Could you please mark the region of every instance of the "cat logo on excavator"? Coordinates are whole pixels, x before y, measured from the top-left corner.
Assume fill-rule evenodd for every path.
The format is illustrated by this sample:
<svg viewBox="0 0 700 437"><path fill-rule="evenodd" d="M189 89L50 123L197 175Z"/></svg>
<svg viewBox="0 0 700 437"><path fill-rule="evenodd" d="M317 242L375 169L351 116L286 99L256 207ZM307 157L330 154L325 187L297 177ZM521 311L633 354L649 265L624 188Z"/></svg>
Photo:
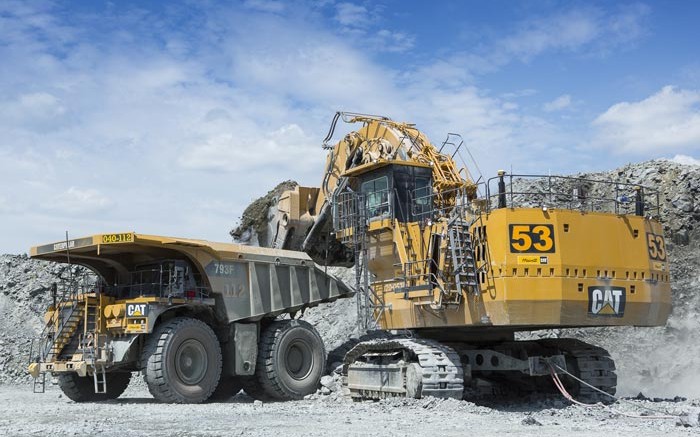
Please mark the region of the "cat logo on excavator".
<svg viewBox="0 0 700 437"><path fill-rule="evenodd" d="M622 317L624 314L626 299L624 287L603 287L595 286L588 289L589 297L589 314L596 316Z"/></svg>

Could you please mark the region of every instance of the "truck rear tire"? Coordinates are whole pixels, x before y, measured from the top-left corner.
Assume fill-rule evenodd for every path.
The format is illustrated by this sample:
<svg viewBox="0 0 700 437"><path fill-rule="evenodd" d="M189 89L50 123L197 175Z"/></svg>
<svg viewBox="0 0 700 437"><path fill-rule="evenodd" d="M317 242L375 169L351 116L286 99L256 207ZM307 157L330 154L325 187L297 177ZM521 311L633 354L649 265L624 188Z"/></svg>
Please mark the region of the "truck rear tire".
<svg viewBox="0 0 700 437"><path fill-rule="evenodd" d="M161 324L147 339L142 358L145 368L145 380L151 393L156 400L169 403L201 403L208 399L217 387L221 376L222 362L221 347L215 334L209 326L200 320L184 317L178 317Z"/></svg>
<svg viewBox="0 0 700 437"><path fill-rule="evenodd" d="M326 355L324 345L320 336L313 326L303 320L284 320L274 322L265 329L260 340L255 376L261 390L267 396L260 396L260 390L251 390L255 393L246 392L252 396L264 400L268 398L275 400L296 400L301 399L306 395L316 392L321 377L325 368Z"/></svg>
<svg viewBox="0 0 700 437"><path fill-rule="evenodd" d="M131 372L115 372L106 374L107 389L107 393L95 393L94 384L94 380L92 376L81 377L76 373L62 373L58 375L58 383L59 387L68 398L76 402L92 402L109 400L118 398L126 389L129 384L131 377Z"/></svg>

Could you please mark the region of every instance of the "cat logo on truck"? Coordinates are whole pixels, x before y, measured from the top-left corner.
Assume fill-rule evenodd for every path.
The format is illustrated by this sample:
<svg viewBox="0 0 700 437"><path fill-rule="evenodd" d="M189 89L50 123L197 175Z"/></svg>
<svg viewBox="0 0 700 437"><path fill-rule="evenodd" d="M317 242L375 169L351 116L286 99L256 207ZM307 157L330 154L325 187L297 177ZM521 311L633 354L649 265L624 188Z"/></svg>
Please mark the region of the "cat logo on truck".
<svg viewBox="0 0 700 437"><path fill-rule="evenodd" d="M131 318L136 317L147 317L149 308L147 303L143 303L141 304L127 304L126 309L126 316Z"/></svg>

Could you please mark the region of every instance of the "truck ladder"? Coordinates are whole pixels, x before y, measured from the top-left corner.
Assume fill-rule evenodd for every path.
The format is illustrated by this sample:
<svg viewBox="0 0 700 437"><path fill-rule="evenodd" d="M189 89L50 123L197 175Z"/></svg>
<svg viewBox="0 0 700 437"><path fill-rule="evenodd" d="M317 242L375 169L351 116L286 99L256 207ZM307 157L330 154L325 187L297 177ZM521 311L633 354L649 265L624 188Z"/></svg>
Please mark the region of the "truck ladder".
<svg viewBox="0 0 700 437"><path fill-rule="evenodd" d="M36 393L45 393L46 379L46 374L45 372L41 372L38 377L33 380L33 392Z"/></svg>
<svg viewBox="0 0 700 437"><path fill-rule="evenodd" d="M95 393L102 394L107 393L107 381L106 377L105 366L100 364L101 365L95 365L93 373L94 387Z"/></svg>
<svg viewBox="0 0 700 437"><path fill-rule="evenodd" d="M105 365L99 362L101 358L101 354L99 344L99 337L97 330L99 322L100 310L99 304L91 302L91 298L87 298L85 302L85 311L84 330L80 340L80 350L88 366L92 370L95 393L103 394L107 392L107 381L105 369Z"/></svg>

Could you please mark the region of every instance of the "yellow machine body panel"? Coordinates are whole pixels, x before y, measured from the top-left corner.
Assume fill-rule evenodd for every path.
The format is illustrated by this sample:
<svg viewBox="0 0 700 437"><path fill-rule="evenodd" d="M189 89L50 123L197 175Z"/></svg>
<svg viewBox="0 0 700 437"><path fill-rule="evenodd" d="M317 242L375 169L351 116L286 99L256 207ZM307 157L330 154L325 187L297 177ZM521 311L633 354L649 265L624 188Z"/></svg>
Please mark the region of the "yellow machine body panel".
<svg viewBox="0 0 700 437"><path fill-rule="evenodd" d="M403 281L392 280L387 266L401 263L400 249L389 253L391 243L396 240L395 231L388 229L369 232L369 268L378 276L375 291L382 294L384 308L379 322L384 329L429 328L453 326L495 326L529 329L549 327L626 325L657 326L665 324L671 309L671 296L668 265L661 226L658 222L642 217L601 213L585 213L569 210L515 209L503 208L483 215L471 228L475 243L474 251L479 272L479 295L468 293L459 305L452 305L438 311L434 309L436 290L402 292ZM435 229L423 232L423 237L409 239L416 246L428 247L428 236ZM420 253L421 247L415 247L413 252Z"/></svg>

